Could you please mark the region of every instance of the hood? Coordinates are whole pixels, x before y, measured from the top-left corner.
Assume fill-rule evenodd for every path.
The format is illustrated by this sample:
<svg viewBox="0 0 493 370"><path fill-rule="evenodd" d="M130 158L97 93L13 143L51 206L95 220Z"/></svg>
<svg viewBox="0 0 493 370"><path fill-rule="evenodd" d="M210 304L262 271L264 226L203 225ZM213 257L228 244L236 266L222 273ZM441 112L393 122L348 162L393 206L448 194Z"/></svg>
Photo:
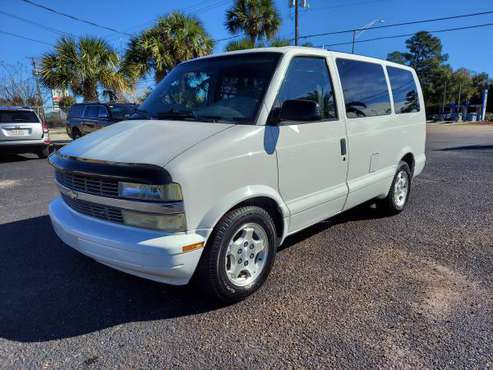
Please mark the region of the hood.
<svg viewBox="0 0 493 370"><path fill-rule="evenodd" d="M64 147L60 150L60 154L82 158L116 162L150 164L164 166L171 160L191 147L207 138L234 126L230 124L180 121L143 120L132 120L117 123L97 131L81 138Z"/></svg>

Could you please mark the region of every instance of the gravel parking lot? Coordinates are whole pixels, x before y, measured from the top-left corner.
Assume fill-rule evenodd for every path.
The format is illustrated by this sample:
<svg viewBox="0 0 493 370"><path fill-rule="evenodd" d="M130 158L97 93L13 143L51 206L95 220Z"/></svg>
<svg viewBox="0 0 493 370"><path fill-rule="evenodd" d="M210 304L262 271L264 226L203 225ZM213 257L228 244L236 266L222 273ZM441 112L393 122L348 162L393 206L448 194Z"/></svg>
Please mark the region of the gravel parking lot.
<svg viewBox="0 0 493 370"><path fill-rule="evenodd" d="M272 273L264 288L246 301L227 307L220 307L209 301L195 287L171 287L130 276L101 265L63 245L55 236L47 215L47 204L57 194L48 161L26 156L3 157L0 163L0 368L213 368L368 367L493 368L493 126L465 125L433 125L428 127L427 166L423 174L414 181L411 199L406 212L386 219L370 206L359 207L291 237L279 253Z"/></svg>

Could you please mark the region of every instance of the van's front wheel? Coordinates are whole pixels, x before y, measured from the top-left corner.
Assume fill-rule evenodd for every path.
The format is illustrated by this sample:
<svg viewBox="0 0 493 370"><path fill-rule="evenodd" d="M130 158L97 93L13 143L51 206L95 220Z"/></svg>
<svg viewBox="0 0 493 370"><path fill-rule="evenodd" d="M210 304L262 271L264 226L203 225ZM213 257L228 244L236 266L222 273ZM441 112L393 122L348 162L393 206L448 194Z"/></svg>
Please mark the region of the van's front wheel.
<svg viewBox="0 0 493 370"><path fill-rule="evenodd" d="M381 201L381 206L384 211L389 214L397 214L401 212L405 207L408 201L411 187L411 178L412 178L410 169L407 163L400 161L398 169L395 175L390 189L388 194L386 198Z"/></svg>
<svg viewBox="0 0 493 370"><path fill-rule="evenodd" d="M277 238L274 223L269 213L260 207L252 206L246 206L230 211L221 219L208 242L198 267L196 278L201 285L211 294L223 302L230 303L242 300L255 291L264 283L273 265L277 248Z"/></svg>

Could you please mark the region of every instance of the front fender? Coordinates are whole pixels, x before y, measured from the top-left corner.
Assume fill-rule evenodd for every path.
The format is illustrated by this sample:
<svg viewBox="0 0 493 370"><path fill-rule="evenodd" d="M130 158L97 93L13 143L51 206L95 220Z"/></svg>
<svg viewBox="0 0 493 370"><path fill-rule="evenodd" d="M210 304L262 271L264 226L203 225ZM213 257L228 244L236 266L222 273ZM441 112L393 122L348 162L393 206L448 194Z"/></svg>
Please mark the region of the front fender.
<svg viewBox="0 0 493 370"><path fill-rule="evenodd" d="M230 210L239 204L245 201L259 197L266 197L275 201L281 211L283 218L284 230L281 242L285 237L288 229L289 211L286 205L277 191L269 186L263 185L249 185L233 191L223 196L221 200L216 203L215 206L206 213L199 223L198 229L207 229L211 231L217 224L222 217Z"/></svg>

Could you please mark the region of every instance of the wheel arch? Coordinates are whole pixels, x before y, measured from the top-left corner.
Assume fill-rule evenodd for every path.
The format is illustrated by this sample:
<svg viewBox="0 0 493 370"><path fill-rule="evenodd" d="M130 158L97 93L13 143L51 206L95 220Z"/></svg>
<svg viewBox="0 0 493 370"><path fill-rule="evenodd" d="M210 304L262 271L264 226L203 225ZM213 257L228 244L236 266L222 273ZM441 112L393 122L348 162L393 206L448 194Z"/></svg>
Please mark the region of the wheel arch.
<svg viewBox="0 0 493 370"><path fill-rule="evenodd" d="M402 161L408 164L410 168L412 175L414 172L416 162L414 152L410 146L406 146L401 149L398 154L395 165L396 165L396 169L397 171L398 163Z"/></svg>
<svg viewBox="0 0 493 370"><path fill-rule="evenodd" d="M245 206L257 206L266 210L272 217L276 228L276 232L280 243L284 240L288 230L289 210L278 193L272 188L264 186L251 186L246 189L238 190L224 197L222 202L207 213L200 223L199 228L209 227L211 231L207 238L211 235L218 223L224 215L233 210Z"/></svg>
<svg viewBox="0 0 493 370"><path fill-rule="evenodd" d="M399 160L407 163L411 171L411 177L414 172L415 164L415 160L414 155L410 152L408 152Z"/></svg>

